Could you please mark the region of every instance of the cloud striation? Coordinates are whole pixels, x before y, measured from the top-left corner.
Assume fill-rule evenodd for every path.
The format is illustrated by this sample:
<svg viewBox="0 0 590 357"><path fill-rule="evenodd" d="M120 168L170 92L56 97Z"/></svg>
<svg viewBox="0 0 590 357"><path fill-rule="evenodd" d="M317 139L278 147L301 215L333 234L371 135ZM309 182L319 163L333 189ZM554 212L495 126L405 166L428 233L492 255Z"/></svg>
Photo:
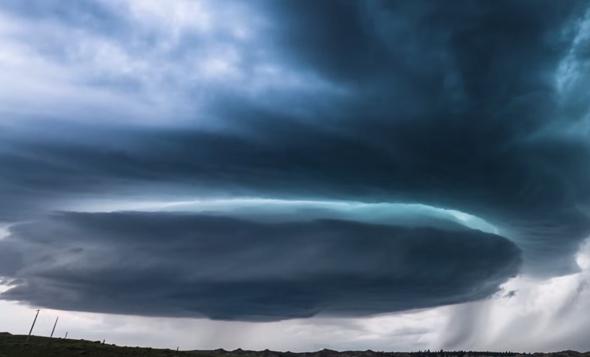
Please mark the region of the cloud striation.
<svg viewBox="0 0 590 357"><path fill-rule="evenodd" d="M271 320L325 314L361 315L466 302L491 296L505 280L517 273L535 277L551 277L572 273L578 268L573 256L590 232L590 157L588 91L588 4L582 1L407 2L291 1L254 1L247 7L236 1L175 1L165 6L157 2L96 0L68 7L57 1L32 1L28 12L18 0L0 4L0 80L5 84L0 91L0 181L0 221L10 223L10 237L0 241L0 274L15 283L1 298L64 309L169 316L204 316L216 319ZM219 212L183 212L163 208L180 201L255 198L298 202L307 219L276 219L269 210L251 218L230 203ZM389 222L385 218L369 221L358 213L316 211L319 201L421 205L454 212L437 220L411 218L425 213L415 212ZM489 223L496 231L456 223L462 213ZM162 209L127 212L116 207L153 202Z"/></svg>

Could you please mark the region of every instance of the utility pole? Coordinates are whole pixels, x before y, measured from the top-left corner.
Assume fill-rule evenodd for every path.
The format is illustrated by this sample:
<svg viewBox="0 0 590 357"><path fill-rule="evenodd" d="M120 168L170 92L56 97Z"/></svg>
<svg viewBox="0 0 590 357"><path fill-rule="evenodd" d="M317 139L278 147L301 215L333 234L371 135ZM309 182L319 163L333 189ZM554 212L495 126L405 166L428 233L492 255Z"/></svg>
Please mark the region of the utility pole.
<svg viewBox="0 0 590 357"><path fill-rule="evenodd" d="M69 338L68 337L68 333L70 332L66 331L64 338L65 339Z"/></svg>
<svg viewBox="0 0 590 357"><path fill-rule="evenodd" d="M34 328L36 322L40 311L38 308L36 311L36 314L31 327L27 337L27 341L29 340Z"/></svg>
<svg viewBox="0 0 590 357"><path fill-rule="evenodd" d="M54 334L56 327L56 326L58 322L59 316L57 316L51 332L50 338L52 338Z"/></svg>

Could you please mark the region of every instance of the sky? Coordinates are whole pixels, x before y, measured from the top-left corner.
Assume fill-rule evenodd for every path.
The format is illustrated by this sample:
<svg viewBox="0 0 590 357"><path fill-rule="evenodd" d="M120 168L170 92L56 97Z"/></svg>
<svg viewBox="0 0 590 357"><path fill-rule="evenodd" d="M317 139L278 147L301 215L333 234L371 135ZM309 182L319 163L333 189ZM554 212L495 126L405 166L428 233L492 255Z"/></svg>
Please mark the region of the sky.
<svg viewBox="0 0 590 357"><path fill-rule="evenodd" d="M365 350L395 351L453 349L535 351L590 350L590 88L590 4L585 1L443 1L156 0L3 0L0 4L0 331L27 333L37 308L41 310L35 333L48 336L56 316L61 317L55 334L122 344L186 349Z"/></svg>

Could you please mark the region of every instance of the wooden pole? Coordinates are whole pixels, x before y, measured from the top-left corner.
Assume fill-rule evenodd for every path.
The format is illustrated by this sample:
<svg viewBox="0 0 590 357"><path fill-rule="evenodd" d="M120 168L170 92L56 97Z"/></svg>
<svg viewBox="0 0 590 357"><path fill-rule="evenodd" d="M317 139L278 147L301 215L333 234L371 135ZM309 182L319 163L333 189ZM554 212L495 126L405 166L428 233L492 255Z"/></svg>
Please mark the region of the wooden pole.
<svg viewBox="0 0 590 357"><path fill-rule="evenodd" d="M32 324L29 332L27 337L27 341L29 340L32 333L38 317L40 310L36 310L36 314Z"/></svg>
<svg viewBox="0 0 590 357"><path fill-rule="evenodd" d="M51 332L50 338L52 338L54 334L56 327L56 326L58 322L59 316L57 316Z"/></svg>

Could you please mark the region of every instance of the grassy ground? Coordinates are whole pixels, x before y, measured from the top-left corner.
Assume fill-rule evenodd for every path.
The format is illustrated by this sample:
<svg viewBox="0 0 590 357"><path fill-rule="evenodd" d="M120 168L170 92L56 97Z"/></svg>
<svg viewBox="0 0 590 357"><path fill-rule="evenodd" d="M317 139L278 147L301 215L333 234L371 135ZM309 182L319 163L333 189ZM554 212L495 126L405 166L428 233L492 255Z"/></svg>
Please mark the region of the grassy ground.
<svg viewBox="0 0 590 357"><path fill-rule="evenodd" d="M425 352L403 353L388 353L368 351L355 351L339 352L328 350L306 353L299 353L264 351L245 351L241 350L229 351L222 350L206 351L192 351L178 352L171 350L133 347L122 347L90 341L41 337L32 336L28 341L26 336L5 334L0 333L0 357L72 357L76 356L101 357L215 357L510 357L514 356L533 357L590 357L590 353L580 353L572 351L544 354L527 354L480 352Z"/></svg>
<svg viewBox="0 0 590 357"><path fill-rule="evenodd" d="M121 347L90 341L54 338L54 339L33 336L28 342L26 336L12 335L0 335L0 357L60 357L81 356L96 357L94 356L115 357L121 356L130 357L161 357L188 356L192 355L188 353L180 353L170 350L143 348Z"/></svg>

